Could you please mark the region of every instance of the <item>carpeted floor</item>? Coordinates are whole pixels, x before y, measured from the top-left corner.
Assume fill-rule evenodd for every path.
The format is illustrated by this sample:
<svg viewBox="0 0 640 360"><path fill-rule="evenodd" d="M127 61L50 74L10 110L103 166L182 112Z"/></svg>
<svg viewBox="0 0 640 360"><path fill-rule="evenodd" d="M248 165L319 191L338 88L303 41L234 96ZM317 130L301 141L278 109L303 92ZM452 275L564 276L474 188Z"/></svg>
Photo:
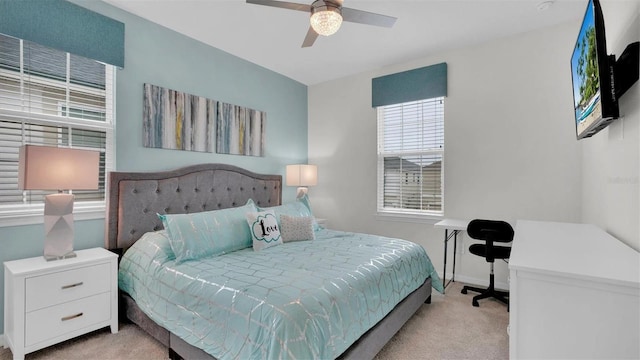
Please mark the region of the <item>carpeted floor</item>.
<svg viewBox="0 0 640 360"><path fill-rule="evenodd" d="M445 296L438 293L432 296L432 303L423 305L380 352L375 360L401 359L509 359L507 327L509 322L509 315L506 305L492 299L480 300L480 307L473 307L471 302L476 293L470 292L466 295L460 294L463 283L452 283L447 287Z"/></svg>
<svg viewBox="0 0 640 360"><path fill-rule="evenodd" d="M482 300L478 309L471 305L472 292L467 295L460 294L462 283L453 283L447 288L446 295L435 293L432 297L432 303L423 305L376 357L376 360L401 359L508 359L508 337L507 333L508 315L506 306L494 300ZM132 359L139 360L168 358L167 349L132 324L121 324L118 334L111 334L108 328L94 332L26 355L26 360L47 359L83 360L96 359ZM0 349L0 360L8 360L13 358L9 349Z"/></svg>

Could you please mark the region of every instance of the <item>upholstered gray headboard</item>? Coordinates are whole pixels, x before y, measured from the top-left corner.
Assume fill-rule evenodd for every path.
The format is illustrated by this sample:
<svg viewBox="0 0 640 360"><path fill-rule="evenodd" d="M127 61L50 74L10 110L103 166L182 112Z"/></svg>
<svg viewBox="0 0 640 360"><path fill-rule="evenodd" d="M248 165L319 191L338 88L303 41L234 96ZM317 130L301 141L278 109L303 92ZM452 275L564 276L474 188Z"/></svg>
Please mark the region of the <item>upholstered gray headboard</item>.
<svg viewBox="0 0 640 360"><path fill-rule="evenodd" d="M109 249L127 249L146 232L160 230L163 226L157 214L193 213L242 206L251 198L259 206L266 207L280 205L282 198L282 177L278 175L261 175L229 164L199 164L170 171L152 172L110 172L109 177L109 195L107 203L105 247Z"/></svg>

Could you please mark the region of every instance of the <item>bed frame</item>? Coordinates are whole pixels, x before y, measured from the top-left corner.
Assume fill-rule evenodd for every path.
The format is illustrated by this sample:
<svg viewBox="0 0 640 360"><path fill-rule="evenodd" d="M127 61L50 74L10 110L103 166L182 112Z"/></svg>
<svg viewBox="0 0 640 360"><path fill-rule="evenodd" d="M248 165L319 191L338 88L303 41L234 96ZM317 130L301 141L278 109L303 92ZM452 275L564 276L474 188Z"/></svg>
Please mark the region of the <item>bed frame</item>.
<svg viewBox="0 0 640 360"><path fill-rule="evenodd" d="M122 254L146 232L163 229L161 222L156 214L177 213L187 213L216 210L244 205L251 198L258 206L265 207L281 205L282 199L282 177L278 175L262 175L235 166L224 164L199 164L170 171L150 172L110 172L109 177L109 192L105 230L105 247ZM372 359L412 315L425 303L430 303L431 295L431 281L429 277L422 286L409 295L395 307L393 311L366 333L339 357L345 359ZM170 359L212 359L212 356L184 341L157 324L141 311L132 298L127 293L121 293L119 308L122 316L136 324L168 348Z"/></svg>

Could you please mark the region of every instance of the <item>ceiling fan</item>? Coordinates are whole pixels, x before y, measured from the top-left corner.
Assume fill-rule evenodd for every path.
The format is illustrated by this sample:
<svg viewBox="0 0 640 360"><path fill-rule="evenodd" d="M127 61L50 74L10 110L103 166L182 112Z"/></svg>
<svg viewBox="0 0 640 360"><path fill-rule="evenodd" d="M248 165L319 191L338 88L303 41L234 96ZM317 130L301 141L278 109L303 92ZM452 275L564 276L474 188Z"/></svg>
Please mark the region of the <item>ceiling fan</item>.
<svg viewBox="0 0 640 360"><path fill-rule="evenodd" d="M261 5L283 8L293 10L302 11L310 13L310 26L303 42L302 47L311 47L319 35L328 36L334 34L339 28L343 20L344 21L365 24L384 27L392 27L398 18L345 7L342 6L343 0L316 0L310 5L290 2L270 0L246 0L247 3Z"/></svg>

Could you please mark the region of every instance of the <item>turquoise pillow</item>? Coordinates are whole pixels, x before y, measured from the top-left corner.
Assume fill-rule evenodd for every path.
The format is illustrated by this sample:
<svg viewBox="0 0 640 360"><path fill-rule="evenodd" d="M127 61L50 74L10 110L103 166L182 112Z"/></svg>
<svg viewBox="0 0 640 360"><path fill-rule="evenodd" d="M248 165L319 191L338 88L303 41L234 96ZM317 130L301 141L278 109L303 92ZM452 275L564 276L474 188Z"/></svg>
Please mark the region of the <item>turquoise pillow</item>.
<svg viewBox="0 0 640 360"><path fill-rule="evenodd" d="M278 220L278 224L281 229L280 215L286 215L296 217L313 217L313 227L314 231L320 229L312 213L310 203L307 195L306 194L302 197L293 202L277 206L265 208L258 207L259 211L273 210Z"/></svg>
<svg viewBox="0 0 640 360"><path fill-rule="evenodd" d="M219 210L186 214L170 214L162 215L158 214L168 234L171 247L175 254L177 263L204 257L216 256L246 248L252 246L252 237L246 219L246 214L258 211L254 203L251 199L244 206Z"/></svg>

